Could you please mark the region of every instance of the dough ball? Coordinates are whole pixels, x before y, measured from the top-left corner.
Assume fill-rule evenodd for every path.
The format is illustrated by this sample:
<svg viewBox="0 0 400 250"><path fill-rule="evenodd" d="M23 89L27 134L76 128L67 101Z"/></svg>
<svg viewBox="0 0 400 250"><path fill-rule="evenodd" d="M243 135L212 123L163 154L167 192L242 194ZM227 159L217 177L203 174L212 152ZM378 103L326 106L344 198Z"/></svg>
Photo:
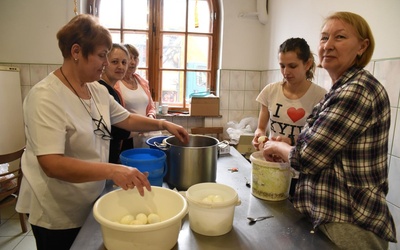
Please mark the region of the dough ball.
<svg viewBox="0 0 400 250"><path fill-rule="evenodd" d="M202 202L207 203L212 203L213 201L213 196L211 195L208 196L202 199Z"/></svg>
<svg viewBox="0 0 400 250"><path fill-rule="evenodd" d="M148 220L147 215L143 213L140 213L136 215L136 220L138 220L142 222L143 224L147 224Z"/></svg>
<svg viewBox="0 0 400 250"><path fill-rule="evenodd" d="M157 223L161 221L159 215L154 213L152 213L148 215L147 220L148 218L148 223L151 224Z"/></svg>
<svg viewBox="0 0 400 250"><path fill-rule="evenodd" d="M131 222L135 219L133 215L129 214L124 216L123 216L120 221L121 224L125 224L127 225L131 224Z"/></svg>
<svg viewBox="0 0 400 250"><path fill-rule="evenodd" d="M213 202L223 202L224 201L223 197L219 195L215 195L213 198Z"/></svg>
<svg viewBox="0 0 400 250"><path fill-rule="evenodd" d="M265 136L260 136L258 139L258 143L264 143L269 139Z"/></svg>
<svg viewBox="0 0 400 250"><path fill-rule="evenodd" d="M130 224L131 225L144 225L146 224L141 221L136 219L134 220L132 220Z"/></svg>

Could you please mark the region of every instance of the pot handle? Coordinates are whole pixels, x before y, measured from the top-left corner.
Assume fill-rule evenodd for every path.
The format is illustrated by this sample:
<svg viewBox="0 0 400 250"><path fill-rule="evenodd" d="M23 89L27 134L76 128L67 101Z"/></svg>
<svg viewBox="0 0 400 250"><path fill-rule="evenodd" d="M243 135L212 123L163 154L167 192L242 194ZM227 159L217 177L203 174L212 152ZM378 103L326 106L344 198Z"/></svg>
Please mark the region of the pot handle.
<svg viewBox="0 0 400 250"><path fill-rule="evenodd" d="M154 142L154 144L157 148L161 150L166 151L170 148L169 147L167 144L160 143L158 142Z"/></svg>
<svg viewBox="0 0 400 250"><path fill-rule="evenodd" d="M220 148L224 148L228 146L229 146L229 142L226 140L220 142L216 145Z"/></svg>

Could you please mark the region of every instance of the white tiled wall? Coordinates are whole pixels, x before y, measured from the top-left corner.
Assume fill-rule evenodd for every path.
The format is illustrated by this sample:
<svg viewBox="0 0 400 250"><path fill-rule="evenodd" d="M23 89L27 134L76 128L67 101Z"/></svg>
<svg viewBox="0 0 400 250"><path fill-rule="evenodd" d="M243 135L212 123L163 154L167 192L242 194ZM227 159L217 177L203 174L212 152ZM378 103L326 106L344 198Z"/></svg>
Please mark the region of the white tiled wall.
<svg viewBox="0 0 400 250"><path fill-rule="evenodd" d="M400 189L400 105L399 101L400 91L400 59L393 59L391 60L383 60L375 61L374 68L374 74L377 78L385 87L389 95L391 106L391 123L389 143L389 193L386 199L390 202L389 207L395 220L397 231L397 238L400 242L400 229L398 225L400 225L400 197L398 193ZM400 243L395 244L390 244L390 249L400 249Z"/></svg>
<svg viewBox="0 0 400 250"><path fill-rule="evenodd" d="M279 70L256 71L236 70L223 69L219 71L220 90L219 88L220 102L220 114L223 116L219 118L205 118L171 117L167 119L188 128L199 126L224 126L224 137L228 138L226 131L226 125L228 121L233 121L238 122L246 117L258 117L259 107L255 99L262 88L268 83L281 80L281 75ZM400 199L398 193L400 189L400 97L400 59L377 60L370 63L366 68L374 74L386 88L389 95L391 106L391 114L392 114L389 143L389 180L390 188L388 196L389 206L395 219L396 225L400 225ZM2 64L4 65L20 67L22 93L24 98L32 86L61 65L18 64ZM317 69L314 81L329 90L331 83L328 74L323 69ZM391 244L389 249L400 249L400 244ZM400 241L400 228L397 229L397 237Z"/></svg>

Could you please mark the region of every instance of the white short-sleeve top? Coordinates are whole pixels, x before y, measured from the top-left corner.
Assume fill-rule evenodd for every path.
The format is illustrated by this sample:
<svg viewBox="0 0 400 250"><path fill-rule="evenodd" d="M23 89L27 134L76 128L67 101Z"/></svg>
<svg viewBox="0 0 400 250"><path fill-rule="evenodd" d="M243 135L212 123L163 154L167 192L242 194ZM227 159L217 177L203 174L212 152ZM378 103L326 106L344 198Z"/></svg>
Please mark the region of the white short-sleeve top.
<svg viewBox="0 0 400 250"><path fill-rule="evenodd" d="M94 134L93 130L97 128L91 117L99 120L101 114L110 131L112 124L125 120L130 114L111 97L106 88L96 82L87 84L92 96L86 108L76 95L61 82L58 77L51 73L31 89L24 101L24 109L25 131L27 140L26 145L26 150L21 160L23 175L16 211L29 214L29 220L31 224L51 229L61 229L76 228L82 226L92 207L94 202L101 193L104 187L105 181L97 181L82 183L72 183L49 177L44 173L37 160L37 155L60 154L88 161L103 162L108 162L109 150L109 142Z"/></svg>
<svg viewBox="0 0 400 250"><path fill-rule="evenodd" d="M271 83L265 86L256 99L260 103L268 108L270 117L268 124L270 129L270 133L269 137L278 137L276 136L293 137L295 141L305 123L307 118L310 114L314 106L321 101L327 91L322 87L314 83L312 83L306 93L301 98L293 100L286 97L283 92L282 82L274 82L276 83Z"/></svg>

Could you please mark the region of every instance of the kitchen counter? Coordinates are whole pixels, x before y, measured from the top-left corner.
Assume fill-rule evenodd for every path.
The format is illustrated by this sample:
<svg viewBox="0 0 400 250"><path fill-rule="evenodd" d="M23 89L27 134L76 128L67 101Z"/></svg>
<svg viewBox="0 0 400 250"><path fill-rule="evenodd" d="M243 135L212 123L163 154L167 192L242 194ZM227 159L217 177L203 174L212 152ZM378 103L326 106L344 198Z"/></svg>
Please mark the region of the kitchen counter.
<svg viewBox="0 0 400 250"><path fill-rule="evenodd" d="M292 204L289 200L279 201L267 201L256 198L251 193L251 188L246 186L246 181L251 181L251 164L235 149L231 147L229 155L223 155L219 157L217 164L217 182L230 186L236 190L241 201L240 205L236 206L234 216L233 229L225 235L213 237L200 235L192 231L189 226L189 221L187 217L184 218L182 228L179 235L178 242L173 249L189 250L202 249L212 250L215 249L272 249L276 250L303 249L309 250L316 249L338 249L327 238L323 233L318 231L312 232L312 226L310 222L294 208ZM106 249L103 244L100 225L96 221L91 213L88 217L73 245L71 249L82 250L102 250ZM273 215L274 217L256 223L252 225L248 224L247 216L256 217L265 215ZM113 189L108 185L106 192ZM237 168L237 172L229 170Z"/></svg>

